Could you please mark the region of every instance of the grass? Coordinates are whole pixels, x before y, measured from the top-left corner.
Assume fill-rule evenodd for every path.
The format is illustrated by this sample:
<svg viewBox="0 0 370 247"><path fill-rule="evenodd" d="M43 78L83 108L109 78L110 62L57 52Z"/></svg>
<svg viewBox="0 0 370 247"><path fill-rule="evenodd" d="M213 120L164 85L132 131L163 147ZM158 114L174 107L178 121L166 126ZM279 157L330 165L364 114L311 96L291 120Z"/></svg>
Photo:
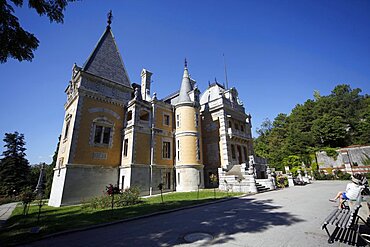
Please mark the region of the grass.
<svg viewBox="0 0 370 247"><path fill-rule="evenodd" d="M200 190L198 200L197 198L197 192L186 192L182 193L178 192L165 194L163 196L164 203L161 202L161 197L157 196L148 198L143 198L141 203L136 205L118 208L113 210L108 209L94 210L83 205L73 206L68 206L59 208L43 206L39 224L37 224L38 206L34 205L30 207L27 217L22 215L23 209L21 205L17 206L6 223L5 227L0 230L0 246L25 243L42 238L44 236L54 233L105 223L116 221L149 214L208 202L232 196L242 195L239 193L229 193L217 191L215 200L213 189ZM40 226L40 233L30 233L30 228Z"/></svg>

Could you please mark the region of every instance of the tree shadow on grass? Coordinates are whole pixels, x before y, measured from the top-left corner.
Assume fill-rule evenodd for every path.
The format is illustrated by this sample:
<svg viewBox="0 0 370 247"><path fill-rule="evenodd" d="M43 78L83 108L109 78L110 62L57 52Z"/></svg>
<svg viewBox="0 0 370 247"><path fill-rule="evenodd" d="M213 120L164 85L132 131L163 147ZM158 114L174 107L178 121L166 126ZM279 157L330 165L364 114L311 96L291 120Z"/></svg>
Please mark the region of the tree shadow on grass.
<svg viewBox="0 0 370 247"><path fill-rule="evenodd" d="M109 226L78 232L56 237L52 239L47 239L41 242L35 242L33 246L47 246L50 242L55 246L79 246L83 243L84 246L97 246L101 245L110 246L171 246L185 243L184 236L189 233L200 232L209 234L213 236L214 240L203 245L215 245L229 242L235 239L234 235L240 233L257 233L265 231L270 228L276 226L288 226L304 221L289 212L281 212L281 206L272 204L272 200L256 200L252 198L244 198L230 200L225 202L191 208L166 214L125 222ZM150 206L157 207L165 207L170 208L171 202L160 205L155 204ZM93 217L102 217L107 216L105 212L96 212ZM124 208L114 212L117 216L124 213ZM141 209L138 207L131 210L138 211L130 214L137 214ZM82 213L80 220L85 217ZM192 201L187 201L187 203L192 203Z"/></svg>

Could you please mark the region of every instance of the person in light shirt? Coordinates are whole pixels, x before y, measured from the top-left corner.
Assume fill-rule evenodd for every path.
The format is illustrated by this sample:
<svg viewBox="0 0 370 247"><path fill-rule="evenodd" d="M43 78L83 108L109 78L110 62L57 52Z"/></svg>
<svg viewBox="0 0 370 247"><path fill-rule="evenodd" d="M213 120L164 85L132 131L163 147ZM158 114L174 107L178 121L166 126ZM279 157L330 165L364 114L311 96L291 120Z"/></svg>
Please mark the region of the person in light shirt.
<svg viewBox="0 0 370 247"><path fill-rule="evenodd" d="M329 199L329 201L334 202L336 202L338 198L340 201L339 205L342 205L342 202L345 200L356 200L359 195L361 191L364 187L362 184L363 176L360 174L353 174L355 175L351 176L352 181L349 183L348 183L345 191L341 191L337 193L336 197L332 199Z"/></svg>

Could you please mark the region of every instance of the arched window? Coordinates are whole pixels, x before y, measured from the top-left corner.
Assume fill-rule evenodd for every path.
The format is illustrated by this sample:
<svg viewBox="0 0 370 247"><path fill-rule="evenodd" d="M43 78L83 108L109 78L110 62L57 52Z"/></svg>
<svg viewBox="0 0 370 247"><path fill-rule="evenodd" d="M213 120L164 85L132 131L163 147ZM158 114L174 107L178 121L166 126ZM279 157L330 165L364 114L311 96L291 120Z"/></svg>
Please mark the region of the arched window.
<svg viewBox="0 0 370 247"><path fill-rule="evenodd" d="M98 118L93 121L93 135L92 137L93 145L102 146L111 146L112 144L113 130L113 123L104 118Z"/></svg>

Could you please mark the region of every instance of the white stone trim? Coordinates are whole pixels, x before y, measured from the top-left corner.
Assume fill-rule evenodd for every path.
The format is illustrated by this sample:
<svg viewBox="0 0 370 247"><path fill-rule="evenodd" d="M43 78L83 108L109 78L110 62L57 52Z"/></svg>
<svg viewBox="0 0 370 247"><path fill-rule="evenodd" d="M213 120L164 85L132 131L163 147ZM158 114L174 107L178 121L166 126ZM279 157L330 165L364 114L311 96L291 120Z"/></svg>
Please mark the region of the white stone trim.
<svg viewBox="0 0 370 247"><path fill-rule="evenodd" d="M107 113L111 115L117 119L118 120L120 119L120 115L117 113L109 109L105 108L98 107L96 108L91 108L88 110L90 114L91 113Z"/></svg>

